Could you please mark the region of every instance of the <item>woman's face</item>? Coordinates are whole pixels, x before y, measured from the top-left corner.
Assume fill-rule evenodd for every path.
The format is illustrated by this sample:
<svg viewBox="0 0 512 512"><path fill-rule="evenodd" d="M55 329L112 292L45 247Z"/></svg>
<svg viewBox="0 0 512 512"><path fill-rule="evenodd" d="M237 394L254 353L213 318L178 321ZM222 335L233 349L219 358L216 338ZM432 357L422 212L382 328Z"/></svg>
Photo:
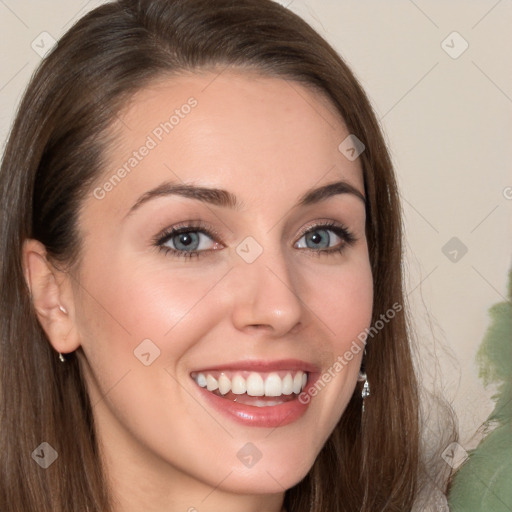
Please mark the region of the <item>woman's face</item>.
<svg viewBox="0 0 512 512"><path fill-rule="evenodd" d="M149 488L165 483L170 490L195 484L225 492L260 494L281 493L304 478L353 395L362 353L353 343L371 321L372 281L365 230L364 184L359 159L349 159L337 148L350 134L329 102L295 82L226 71L220 74L208 73L165 79L138 93L115 122L115 142L106 154L105 171L86 198L78 221L84 248L75 279L73 314L84 356L80 355L106 460L116 478L137 473ZM300 402L296 395L307 377L306 390L316 382L316 389ZM350 350L354 358L343 357Z"/></svg>

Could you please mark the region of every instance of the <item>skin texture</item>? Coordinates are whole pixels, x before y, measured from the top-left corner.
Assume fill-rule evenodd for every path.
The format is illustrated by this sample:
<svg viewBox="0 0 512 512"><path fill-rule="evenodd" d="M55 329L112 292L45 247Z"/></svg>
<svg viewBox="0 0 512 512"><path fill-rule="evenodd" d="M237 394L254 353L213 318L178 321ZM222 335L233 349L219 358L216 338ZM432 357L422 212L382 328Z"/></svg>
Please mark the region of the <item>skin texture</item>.
<svg viewBox="0 0 512 512"><path fill-rule="evenodd" d="M351 194L339 194L308 206L297 206L297 200L309 189L343 179L365 194L360 162L347 160L337 147L350 134L333 108L320 94L295 83L245 72L225 71L164 78L136 94L111 128L117 142L109 147L104 173L93 187L101 187L172 113L194 96L198 104L159 142L135 167L100 200L92 192L85 197L78 224L84 248L79 262L67 274L48 263L43 246L34 240L25 243L24 262L38 317L56 351L66 353L79 349L110 482L120 511L281 511L284 492L304 478L348 403L356 384L362 351L311 401L307 413L294 423L273 429L240 425L210 407L201 396L190 371L241 360L302 359L326 370L371 322L372 280L365 234L365 208L362 200ZM215 242L203 235L201 248L215 249L189 259L158 250L154 240L163 230L190 220L200 220L219 234ZM225 189L236 195L242 207L236 210L174 195L154 198L128 214L141 195L167 180ZM340 253L323 254L318 248L305 248L303 230L325 219L344 225L357 239ZM147 367L134 356L134 350L147 338L159 348L161 354ZM250 235L264 251L253 263L247 263L236 251L237 246ZM261 459L249 469L238 458L236 453L250 441L262 453ZM329 231L332 247L344 243Z"/></svg>

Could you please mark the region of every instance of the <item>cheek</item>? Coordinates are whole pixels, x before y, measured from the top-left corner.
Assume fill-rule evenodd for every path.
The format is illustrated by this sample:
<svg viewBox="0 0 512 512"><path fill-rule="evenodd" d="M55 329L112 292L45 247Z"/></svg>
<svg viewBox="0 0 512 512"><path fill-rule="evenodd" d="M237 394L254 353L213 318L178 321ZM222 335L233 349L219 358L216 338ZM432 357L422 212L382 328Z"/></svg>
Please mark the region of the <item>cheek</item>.
<svg viewBox="0 0 512 512"><path fill-rule="evenodd" d="M76 312L82 347L87 359L87 371L92 404L98 401L106 394L112 395L112 388L118 390L116 406L119 414L128 414L123 423L129 424L138 414L137 410L130 411L134 404L145 404L145 410L161 412L162 404L158 402L159 393L163 392L172 396L173 381L170 374L175 375L184 355L199 341L205 337L222 316L214 291L219 278L219 271L204 272L200 275L177 270L170 271L166 261L159 264L140 266L140 261L110 257L106 265L101 256L91 254L83 268ZM125 403L125 397L129 397L129 402Z"/></svg>
<svg viewBox="0 0 512 512"><path fill-rule="evenodd" d="M373 297L373 287L370 269L361 268L354 270L349 270L339 273L336 277L325 276L324 293L317 293L316 300L322 313L322 317L330 329L331 333L335 340L334 345L342 349L348 339L356 338L359 333L366 328L371 320Z"/></svg>
<svg viewBox="0 0 512 512"><path fill-rule="evenodd" d="M83 277L83 287L88 292L81 295L81 330L86 333L84 341L92 343L99 338L108 339L109 350L117 352L133 351L145 339L150 339L162 350L186 322L188 328L193 330L207 324L215 316L201 304L207 298L219 277L218 271L203 271L194 273L187 270L169 270L165 263L161 264L141 266L138 261L110 259L110 265L95 266L92 257ZM180 339L184 340L182 336L178 339L173 339L172 348L177 354L181 346ZM194 323L188 321L190 317L194 317Z"/></svg>
<svg viewBox="0 0 512 512"><path fill-rule="evenodd" d="M373 305L373 282L370 263L366 252L362 248L343 264L322 268L312 267L304 273L303 290L303 295L307 298L305 302L312 312L316 314L320 323L324 325L330 342L329 349L334 357L344 352L351 343L364 329L368 327L371 320Z"/></svg>

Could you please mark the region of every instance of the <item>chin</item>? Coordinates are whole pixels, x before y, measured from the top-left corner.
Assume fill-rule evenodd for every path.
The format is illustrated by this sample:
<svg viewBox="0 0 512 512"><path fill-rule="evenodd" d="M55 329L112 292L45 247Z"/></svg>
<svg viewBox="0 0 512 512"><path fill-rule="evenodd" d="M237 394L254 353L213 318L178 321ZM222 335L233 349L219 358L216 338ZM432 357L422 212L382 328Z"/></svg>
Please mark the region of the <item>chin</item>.
<svg viewBox="0 0 512 512"><path fill-rule="evenodd" d="M277 465L269 468L252 469L245 471L238 468L229 478L226 482L225 490L239 494L278 494L293 487L303 479L308 473L310 466L298 470L287 465L279 467Z"/></svg>

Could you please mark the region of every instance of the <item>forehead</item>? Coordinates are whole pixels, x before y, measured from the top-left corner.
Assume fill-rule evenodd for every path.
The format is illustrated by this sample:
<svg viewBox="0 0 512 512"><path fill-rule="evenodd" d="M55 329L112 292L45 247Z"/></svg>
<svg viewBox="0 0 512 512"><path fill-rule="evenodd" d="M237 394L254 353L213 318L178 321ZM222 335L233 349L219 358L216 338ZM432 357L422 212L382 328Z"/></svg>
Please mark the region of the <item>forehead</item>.
<svg viewBox="0 0 512 512"><path fill-rule="evenodd" d="M363 179L359 161L350 161L337 148L349 134L341 117L329 100L320 92L290 80L259 75L254 72L227 70L161 78L134 95L113 124L114 142L107 151L105 171L98 181L100 185L117 173L123 175L108 194L109 201L131 201L139 194L167 180L172 180L228 189L241 198L244 203L256 202L260 205L292 201L306 189L342 178L364 192Z"/></svg>

